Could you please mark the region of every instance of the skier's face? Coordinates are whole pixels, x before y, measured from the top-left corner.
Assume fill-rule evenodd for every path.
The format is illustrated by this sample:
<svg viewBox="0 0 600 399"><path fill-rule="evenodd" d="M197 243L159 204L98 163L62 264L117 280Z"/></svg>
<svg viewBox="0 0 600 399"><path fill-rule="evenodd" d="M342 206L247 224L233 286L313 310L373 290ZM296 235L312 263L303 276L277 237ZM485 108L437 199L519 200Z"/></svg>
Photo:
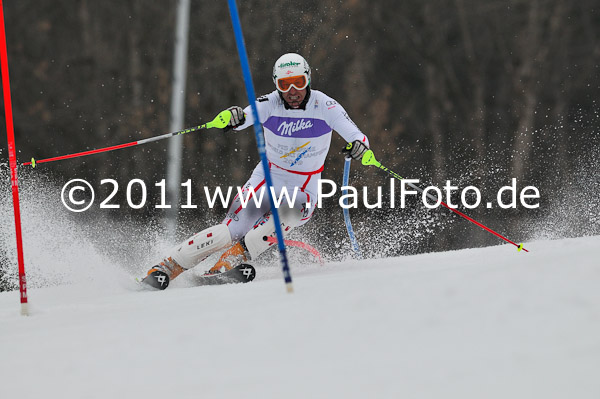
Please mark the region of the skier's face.
<svg viewBox="0 0 600 399"><path fill-rule="evenodd" d="M307 88L300 90L297 89L293 86L291 86L290 91L282 93L284 99L291 108L298 108L303 101L305 97L307 92Z"/></svg>

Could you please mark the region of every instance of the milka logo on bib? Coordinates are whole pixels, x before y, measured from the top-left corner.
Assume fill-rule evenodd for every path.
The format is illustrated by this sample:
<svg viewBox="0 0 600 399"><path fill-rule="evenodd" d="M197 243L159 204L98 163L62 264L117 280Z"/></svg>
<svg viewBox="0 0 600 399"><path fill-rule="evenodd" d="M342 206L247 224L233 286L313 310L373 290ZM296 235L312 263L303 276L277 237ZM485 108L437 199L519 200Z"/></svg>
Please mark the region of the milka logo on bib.
<svg viewBox="0 0 600 399"><path fill-rule="evenodd" d="M269 132L279 137L287 139L289 138L294 139L310 139L322 136L327 134L331 134L332 129L327 124L324 120L316 118L306 117L301 118L277 116L271 116L263 123L263 127ZM286 144L289 146L294 146L300 144L298 143Z"/></svg>
<svg viewBox="0 0 600 399"><path fill-rule="evenodd" d="M277 129L280 135L285 135L292 136L292 133L311 128L314 126L310 120L306 121L303 119L293 122L282 122Z"/></svg>

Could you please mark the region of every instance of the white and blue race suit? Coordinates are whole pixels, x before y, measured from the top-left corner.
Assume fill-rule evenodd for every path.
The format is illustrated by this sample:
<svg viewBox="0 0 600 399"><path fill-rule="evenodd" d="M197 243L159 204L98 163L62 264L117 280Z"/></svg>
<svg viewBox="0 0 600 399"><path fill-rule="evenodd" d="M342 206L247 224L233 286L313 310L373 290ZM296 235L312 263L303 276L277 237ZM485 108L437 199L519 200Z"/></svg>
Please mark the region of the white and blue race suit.
<svg viewBox="0 0 600 399"><path fill-rule="evenodd" d="M267 158L270 166L275 194L279 195L284 186L290 194L296 189L297 195L294 208L301 212L300 225L306 223L312 215L316 198L318 181L324 168L324 163L330 147L332 134L334 130L347 142L359 140L369 146L368 139L350 118L342 106L336 101L320 91L312 90L304 109L292 109L285 106L284 101L276 90L257 99L257 107L260 121L263 127ZM265 194L261 209L242 208L237 197L223 222L229 227L233 240L238 240L257 224L270 208ZM259 162L244 187L244 193L252 187L257 193L264 188L265 182L262 166ZM244 110L246 117L245 123L234 130L243 130L253 125L254 119L249 105Z"/></svg>
<svg viewBox="0 0 600 399"><path fill-rule="evenodd" d="M286 189L292 206L286 199L280 200L279 213L285 237L293 228L304 224L311 218L316 202L318 183L331 142L332 131L336 131L347 142L359 140L369 146L368 139L352 121L340 104L320 91L312 90L304 109L289 109L277 91L257 99L257 104L260 121L263 127L266 150L275 195L282 199L282 190ZM267 195L263 167L258 163L242 190L242 197L236 196L223 222L199 232L173 249L171 257L185 269L194 267L216 251L224 249L242 239L252 260L274 244L264 237L275 237L275 228ZM254 124L251 109L246 107L246 122L235 130L242 130Z"/></svg>

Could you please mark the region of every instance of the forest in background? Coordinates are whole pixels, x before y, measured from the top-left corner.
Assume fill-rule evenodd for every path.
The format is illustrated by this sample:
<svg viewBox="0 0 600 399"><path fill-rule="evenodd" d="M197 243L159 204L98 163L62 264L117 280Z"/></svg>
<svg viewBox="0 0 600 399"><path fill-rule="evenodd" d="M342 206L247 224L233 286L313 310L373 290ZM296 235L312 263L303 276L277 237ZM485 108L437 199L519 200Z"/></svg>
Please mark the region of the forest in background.
<svg viewBox="0 0 600 399"><path fill-rule="evenodd" d="M468 214L515 240L527 240L536 231L535 223L554 215L553 223L570 222L566 235L600 234L598 215L599 106L600 12L597 1L537 0L358 1L320 0L267 2L250 0L238 3L257 95L273 91L271 72L274 61L285 52L300 52L312 66L312 87L337 99L370 140L371 146L380 161L403 176L442 186L448 179L462 187L473 184L481 189L484 203L515 176L519 188L534 184L541 192L539 210L477 208ZM138 140L168 132L177 1L115 1L57 0L50 2L22 0L4 3L16 141L19 163ZM191 1L186 94L185 126L197 126L231 105L248 105L226 1ZM233 134L214 130L184 136L182 180L192 179L198 210L181 210L181 239L221 218L225 212L202 209L203 187L242 185L258 161L253 130ZM436 223L417 232L427 238L415 240L414 231L402 227L424 217L426 210L370 210L361 208L352 212L359 239L366 241L375 233L390 237L390 255L498 244L498 239L464 221L436 231ZM40 166L35 172L59 183L78 177L98 182L112 177L125 186L133 177L145 180L149 188L166 176L168 141ZM344 233L341 211L334 200L314 216L323 235ZM343 159L337 150L345 144L335 133L323 177L341 183ZM387 184L387 177L375 168L367 169L354 162L351 181L355 186ZM138 211L123 207L102 217L147 220L163 217L161 211L150 206ZM557 209L572 208L571 214L557 214ZM20 169L26 181L31 170ZM0 149L7 159L5 141Z"/></svg>

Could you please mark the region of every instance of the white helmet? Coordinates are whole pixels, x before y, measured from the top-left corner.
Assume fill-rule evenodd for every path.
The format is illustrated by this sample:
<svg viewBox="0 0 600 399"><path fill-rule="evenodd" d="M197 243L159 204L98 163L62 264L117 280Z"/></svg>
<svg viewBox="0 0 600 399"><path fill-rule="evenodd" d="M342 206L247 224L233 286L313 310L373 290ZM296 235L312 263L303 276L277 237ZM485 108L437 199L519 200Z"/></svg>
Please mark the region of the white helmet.
<svg viewBox="0 0 600 399"><path fill-rule="evenodd" d="M288 53L281 56L275 63L273 70L273 81L277 89L281 92L288 92L293 84L296 89L301 90L309 86L311 82L311 70L306 60L298 54L294 53Z"/></svg>

